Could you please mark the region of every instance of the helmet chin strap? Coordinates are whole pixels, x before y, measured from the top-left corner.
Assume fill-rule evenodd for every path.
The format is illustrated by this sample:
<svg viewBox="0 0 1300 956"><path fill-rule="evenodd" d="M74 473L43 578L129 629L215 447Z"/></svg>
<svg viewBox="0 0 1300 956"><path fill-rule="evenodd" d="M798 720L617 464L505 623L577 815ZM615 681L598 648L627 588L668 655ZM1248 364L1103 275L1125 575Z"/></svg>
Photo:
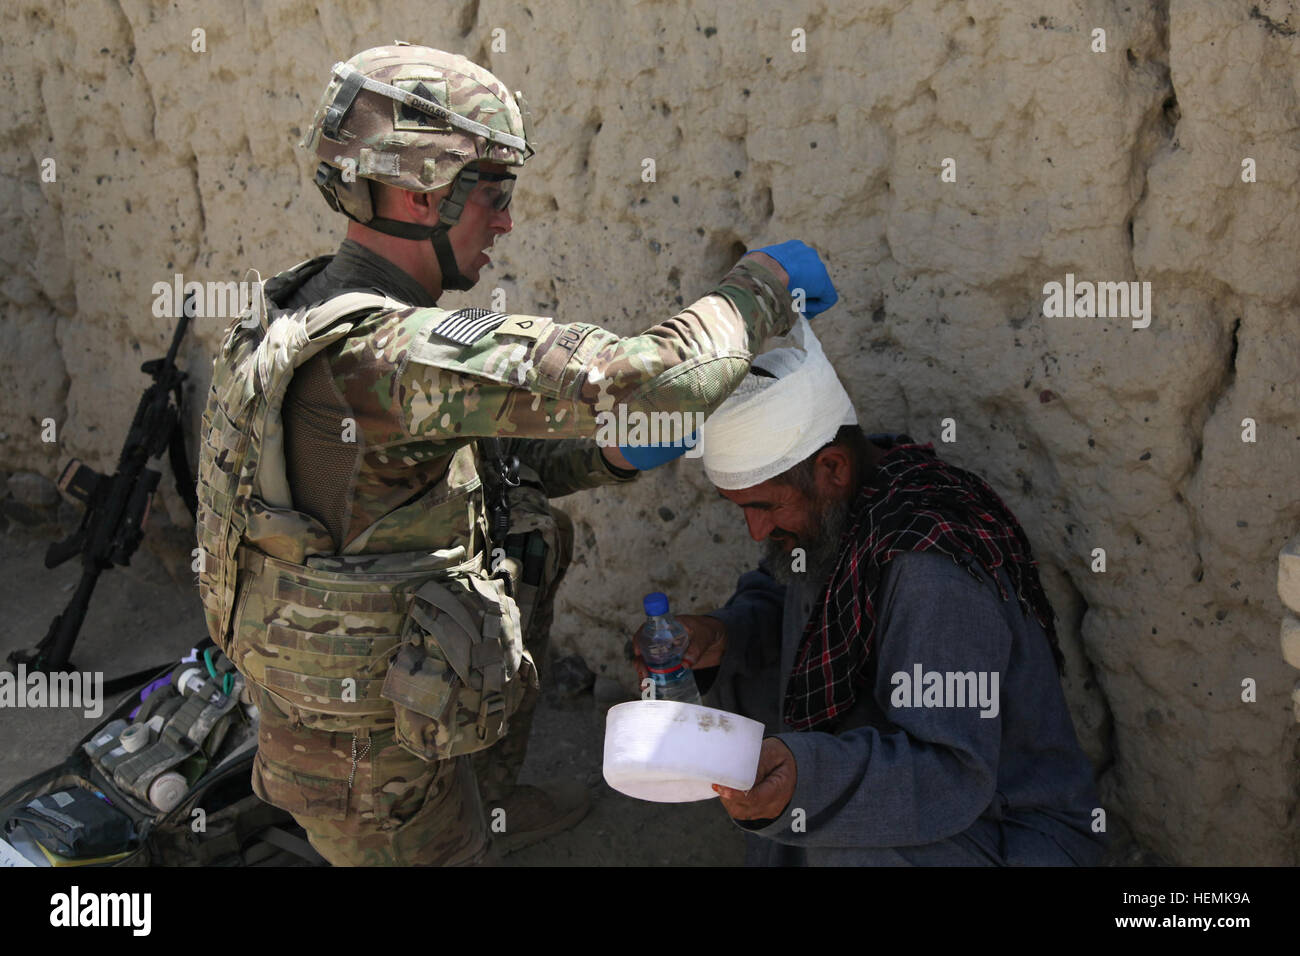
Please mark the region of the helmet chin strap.
<svg viewBox="0 0 1300 956"><path fill-rule="evenodd" d="M440 284L443 290L467 291L475 285L476 281L464 276L459 270L449 236L449 226L442 224L432 227L408 222L376 217L365 223L367 227L388 235L410 240L428 239L431 243L437 259L441 276Z"/></svg>
<svg viewBox="0 0 1300 956"><path fill-rule="evenodd" d="M431 243L441 272L441 285L444 290L467 291L477 283L460 272L449 237L449 231L458 222L468 197L480 180L478 170L465 167L454 181L452 191L439 205L439 225L431 226L379 217L374 218L363 224L382 233L400 238L413 240L428 239Z"/></svg>
<svg viewBox="0 0 1300 956"><path fill-rule="evenodd" d="M470 290L477 282L460 273L450 241L447 229L438 226L430 237L439 265L441 276L441 284L444 290L465 291Z"/></svg>

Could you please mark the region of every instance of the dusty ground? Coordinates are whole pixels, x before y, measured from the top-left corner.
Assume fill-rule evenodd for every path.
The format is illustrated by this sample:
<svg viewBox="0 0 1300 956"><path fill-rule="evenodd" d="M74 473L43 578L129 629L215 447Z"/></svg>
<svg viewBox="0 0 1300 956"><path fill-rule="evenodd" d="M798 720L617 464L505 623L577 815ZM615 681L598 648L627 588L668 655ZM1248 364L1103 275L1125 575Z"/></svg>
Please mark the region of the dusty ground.
<svg viewBox="0 0 1300 956"><path fill-rule="evenodd" d="M507 857L506 866L742 865L744 839L715 801L675 805L652 804L627 798L608 787L600 774L606 706L587 695L564 701L544 693L535 717L521 783L541 784L549 780L581 780L588 786L594 806L579 826ZM166 526L138 551L131 565L102 574L72 659L79 669L104 672L106 679L181 657L205 632L198 598L167 573L167 566L187 567L187 534ZM0 663L12 649L31 646L46 633L51 617L63 608L79 580L80 566L75 560L51 571L43 568L45 546L59 531L51 525L33 529L14 525L0 535ZM0 711L0 793L64 759L77 741L102 719L86 719L80 710L17 710ZM1137 846L1118 820L1114 821L1108 864L1160 865L1167 862ZM104 713L109 711L120 697L104 701Z"/></svg>
<svg viewBox="0 0 1300 956"><path fill-rule="evenodd" d="M506 865L739 865L743 858L743 839L715 801L682 805L659 805L632 800L608 788L600 773L605 709L588 696L560 705L544 695L534 720L528 758L520 780L536 784L551 779L585 780L592 794L593 810L576 828L509 856ZM171 579L157 555L142 548L129 567L102 574L72 660L82 670L103 671L107 679L182 655L205 631L197 593L190 595ZM13 649L31 646L44 635L54 614L61 610L75 588L81 569L75 560L53 570L45 570L42 559L49 539L19 526L0 535L0 661ZM16 710L0 714L0 792L61 761L98 721L85 718L79 710ZM57 530L49 526L43 530L53 537ZM105 714L115 701L105 701Z"/></svg>

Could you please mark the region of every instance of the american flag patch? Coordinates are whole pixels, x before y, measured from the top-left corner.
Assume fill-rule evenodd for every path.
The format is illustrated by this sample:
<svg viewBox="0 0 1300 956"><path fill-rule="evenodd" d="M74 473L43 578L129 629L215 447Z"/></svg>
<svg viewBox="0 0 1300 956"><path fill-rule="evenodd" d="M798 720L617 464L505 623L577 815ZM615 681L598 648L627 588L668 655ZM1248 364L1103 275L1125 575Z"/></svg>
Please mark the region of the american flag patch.
<svg viewBox="0 0 1300 956"><path fill-rule="evenodd" d="M510 317L506 314L482 309L471 308L456 311L449 314L436 326L430 332L460 345L469 346L493 330Z"/></svg>

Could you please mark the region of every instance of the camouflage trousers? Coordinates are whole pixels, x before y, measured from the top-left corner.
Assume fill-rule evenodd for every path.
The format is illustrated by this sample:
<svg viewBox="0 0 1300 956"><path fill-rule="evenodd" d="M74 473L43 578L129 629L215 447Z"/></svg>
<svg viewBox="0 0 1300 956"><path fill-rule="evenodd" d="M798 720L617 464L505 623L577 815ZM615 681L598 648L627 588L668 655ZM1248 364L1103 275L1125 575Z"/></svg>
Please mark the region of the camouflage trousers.
<svg viewBox="0 0 1300 956"><path fill-rule="evenodd" d="M508 734L490 749L444 761L424 761L396 744L392 730L331 733L304 727L291 707L251 682L260 712L259 747L253 770L253 789L263 800L290 812L306 832L310 842L331 864L340 866L473 865L484 861L492 842L484 805L503 800L515 784L526 755L529 734L539 693L531 688L510 720ZM523 640L545 680L555 595L572 553L572 523L562 511L553 510L560 538L554 577L540 587Z"/></svg>

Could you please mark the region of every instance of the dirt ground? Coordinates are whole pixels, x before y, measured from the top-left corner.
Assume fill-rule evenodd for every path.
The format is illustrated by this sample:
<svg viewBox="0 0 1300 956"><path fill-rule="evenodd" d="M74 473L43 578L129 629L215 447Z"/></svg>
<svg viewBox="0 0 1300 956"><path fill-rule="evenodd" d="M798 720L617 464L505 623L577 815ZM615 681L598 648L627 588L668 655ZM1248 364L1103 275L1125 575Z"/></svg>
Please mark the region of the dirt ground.
<svg viewBox="0 0 1300 956"><path fill-rule="evenodd" d="M590 814L573 829L509 856L505 866L739 865L743 859L743 838L715 800L679 805L652 804L627 798L608 787L601 776L605 708L588 695L560 703L544 695L535 717L521 782L541 784L549 780L583 780L594 802ZM102 573L72 659L79 670L102 671L107 679L182 656L206 632L197 594L169 576L164 566L189 566L182 558L183 536L171 536L176 560L161 561L155 552L142 547L129 566ZM0 535L0 662L14 649L33 646L47 631L51 619L69 601L80 575L80 565L75 559L54 570L44 569L43 555L57 528L30 529L15 525ZM98 720L85 718L80 710L5 710L0 716L0 793L64 759ZM165 551L166 534L151 544ZM106 714L121 697L103 702Z"/></svg>
<svg viewBox="0 0 1300 956"><path fill-rule="evenodd" d="M510 855L504 862L507 866L740 866L744 860L743 836L715 800L686 804L654 804L628 798L609 788L601 774L606 704L597 703L590 692L566 701L544 693L535 716L520 782L540 785L550 781L584 781L592 798L592 810L577 827ZM107 679L183 657L206 632L198 596L183 576L170 576L166 568L189 568L190 533L164 524L137 553L130 566L102 573L72 658L78 669L103 672ZM0 534L0 666L11 650L34 646L72 595L81 573L76 559L52 571L44 568L43 555L59 529L51 524L31 529L15 523ZM7 710L0 711L0 793L66 758L77 741L103 719L86 719L79 709ZM1117 819L1106 860L1107 865L1164 865L1166 861L1144 850ZM122 697L104 700L104 714Z"/></svg>

